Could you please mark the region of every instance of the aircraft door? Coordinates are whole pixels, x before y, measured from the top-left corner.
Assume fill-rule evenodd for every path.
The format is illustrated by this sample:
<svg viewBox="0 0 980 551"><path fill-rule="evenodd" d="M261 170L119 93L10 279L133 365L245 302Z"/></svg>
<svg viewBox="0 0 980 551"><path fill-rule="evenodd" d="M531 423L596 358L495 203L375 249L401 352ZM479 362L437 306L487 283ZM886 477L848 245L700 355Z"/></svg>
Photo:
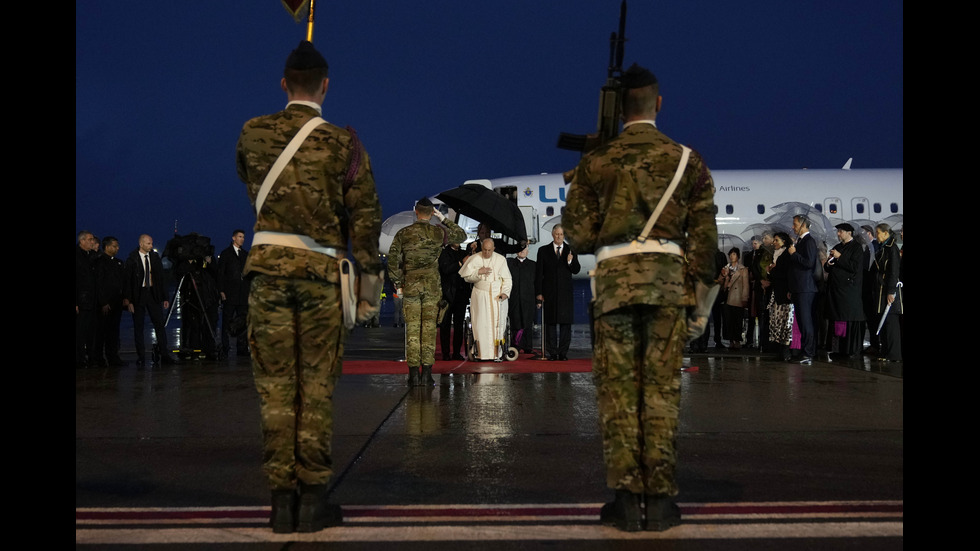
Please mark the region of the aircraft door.
<svg viewBox="0 0 980 551"><path fill-rule="evenodd" d="M825 198L823 205L823 214L829 218L844 218L843 208L843 204L840 198L835 197Z"/></svg>
<svg viewBox="0 0 980 551"><path fill-rule="evenodd" d="M851 199L851 216L847 218L849 219L870 218L871 209L870 202L866 197L856 197Z"/></svg>
<svg viewBox="0 0 980 551"><path fill-rule="evenodd" d="M535 208L530 206L520 206L519 208L522 214L528 238L529 244L534 244L538 242L539 238L539 228L537 218L537 213Z"/></svg>

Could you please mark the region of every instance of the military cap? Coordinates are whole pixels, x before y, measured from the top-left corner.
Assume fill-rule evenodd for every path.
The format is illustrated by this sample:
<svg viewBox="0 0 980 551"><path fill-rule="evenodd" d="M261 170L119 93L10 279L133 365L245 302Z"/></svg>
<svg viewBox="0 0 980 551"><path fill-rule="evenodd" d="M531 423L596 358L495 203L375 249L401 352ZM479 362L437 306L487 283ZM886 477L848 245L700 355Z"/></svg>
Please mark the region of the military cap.
<svg viewBox="0 0 980 551"><path fill-rule="evenodd" d="M416 207L434 207L434 205L428 197L424 197L420 199L416 202Z"/></svg>
<svg viewBox="0 0 980 551"><path fill-rule="evenodd" d="M853 233L855 231L854 230L853 226L848 223L841 223L837 225L836 224L835 228L841 230Z"/></svg>
<svg viewBox="0 0 980 551"><path fill-rule="evenodd" d="M625 71L621 78L621 84L624 89L633 89L656 85L658 81L654 74L650 71L635 63Z"/></svg>
<svg viewBox="0 0 980 551"><path fill-rule="evenodd" d="M295 70L328 69L328 65L325 59L315 48L311 42L303 40L299 44L290 54L286 61L285 68Z"/></svg>

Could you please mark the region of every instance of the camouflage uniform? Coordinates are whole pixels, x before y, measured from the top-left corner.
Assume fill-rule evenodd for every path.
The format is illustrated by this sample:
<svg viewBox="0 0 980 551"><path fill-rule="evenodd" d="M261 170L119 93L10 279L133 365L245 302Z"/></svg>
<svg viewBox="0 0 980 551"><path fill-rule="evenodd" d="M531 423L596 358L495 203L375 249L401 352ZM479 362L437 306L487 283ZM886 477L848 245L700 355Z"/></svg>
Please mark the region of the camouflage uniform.
<svg viewBox="0 0 980 551"><path fill-rule="evenodd" d="M255 381L260 396L265 455L264 468L273 490L294 489L298 482L310 485L325 485L333 473L330 443L332 435L332 393L340 374L346 330L342 324L338 260L320 252L276 245L262 244L251 247L244 271L253 275L249 300L249 333ZM354 142L349 131L323 123L311 133L269 193L255 224L255 232L269 231L310 236L320 245L344 252L349 237L360 270L379 274L381 266L378 250L381 212L368 156L362 150L359 168L350 186L344 183ZM265 176L287 143L308 120L318 115L316 109L301 103L291 103L282 112L253 119L245 124L237 145L237 169L253 204Z"/></svg>
<svg viewBox="0 0 980 551"><path fill-rule="evenodd" d="M596 290L593 306L595 337L593 372L597 388L608 487L638 494L676 496L675 444L680 394L679 375L687 332L686 307L695 305L693 282L712 283L717 235L713 208L714 184L701 156L693 151L682 179L651 232L650 237L670 240L681 245L687 256L656 253L635 254L609 258L598 265L595 278ZM626 243L638 237L673 177L681 156L681 147L647 122L630 125L615 139L585 156L575 170L562 220L569 241L583 254L593 253L601 247Z"/></svg>
<svg viewBox="0 0 980 551"><path fill-rule="evenodd" d="M438 303L442 297L441 278L437 263L445 243L460 243L466 239L466 233L448 218L442 221L449 230L430 224L428 220L419 220L397 232L390 246L388 264L390 277L396 289L401 287L406 331L406 361L409 367L431 366L435 360L436 326L438 311Z"/></svg>

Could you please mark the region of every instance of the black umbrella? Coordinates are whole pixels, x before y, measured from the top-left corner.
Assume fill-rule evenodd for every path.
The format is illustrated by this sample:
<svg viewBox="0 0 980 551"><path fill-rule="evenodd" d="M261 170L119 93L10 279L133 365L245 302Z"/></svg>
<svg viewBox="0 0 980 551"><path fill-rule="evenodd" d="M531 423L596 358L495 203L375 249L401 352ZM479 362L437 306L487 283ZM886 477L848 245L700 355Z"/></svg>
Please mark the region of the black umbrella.
<svg viewBox="0 0 980 551"><path fill-rule="evenodd" d="M494 230L514 239L519 242L528 240L523 217L521 211L515 203L492 190L478 184L465 184L456 188L440 193L436 197L459 213L489 226Z"/></svg>

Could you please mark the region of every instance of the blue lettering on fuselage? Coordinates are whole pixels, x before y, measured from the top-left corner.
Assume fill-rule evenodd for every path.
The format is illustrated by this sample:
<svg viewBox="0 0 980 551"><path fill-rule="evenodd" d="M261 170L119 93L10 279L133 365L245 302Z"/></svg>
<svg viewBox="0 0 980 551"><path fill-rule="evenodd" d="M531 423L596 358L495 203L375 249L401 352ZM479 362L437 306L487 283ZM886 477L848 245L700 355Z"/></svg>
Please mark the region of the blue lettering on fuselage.
<svg viewBox="0 0 980 551"><path fill-rule="evenodd" d="M552 203L560 201L565 203L565 188L560 186L559 191L559 199L556 199L547 197L547 190L545 185L539 185L539 193L540 201L544 203Z"/></svg>

